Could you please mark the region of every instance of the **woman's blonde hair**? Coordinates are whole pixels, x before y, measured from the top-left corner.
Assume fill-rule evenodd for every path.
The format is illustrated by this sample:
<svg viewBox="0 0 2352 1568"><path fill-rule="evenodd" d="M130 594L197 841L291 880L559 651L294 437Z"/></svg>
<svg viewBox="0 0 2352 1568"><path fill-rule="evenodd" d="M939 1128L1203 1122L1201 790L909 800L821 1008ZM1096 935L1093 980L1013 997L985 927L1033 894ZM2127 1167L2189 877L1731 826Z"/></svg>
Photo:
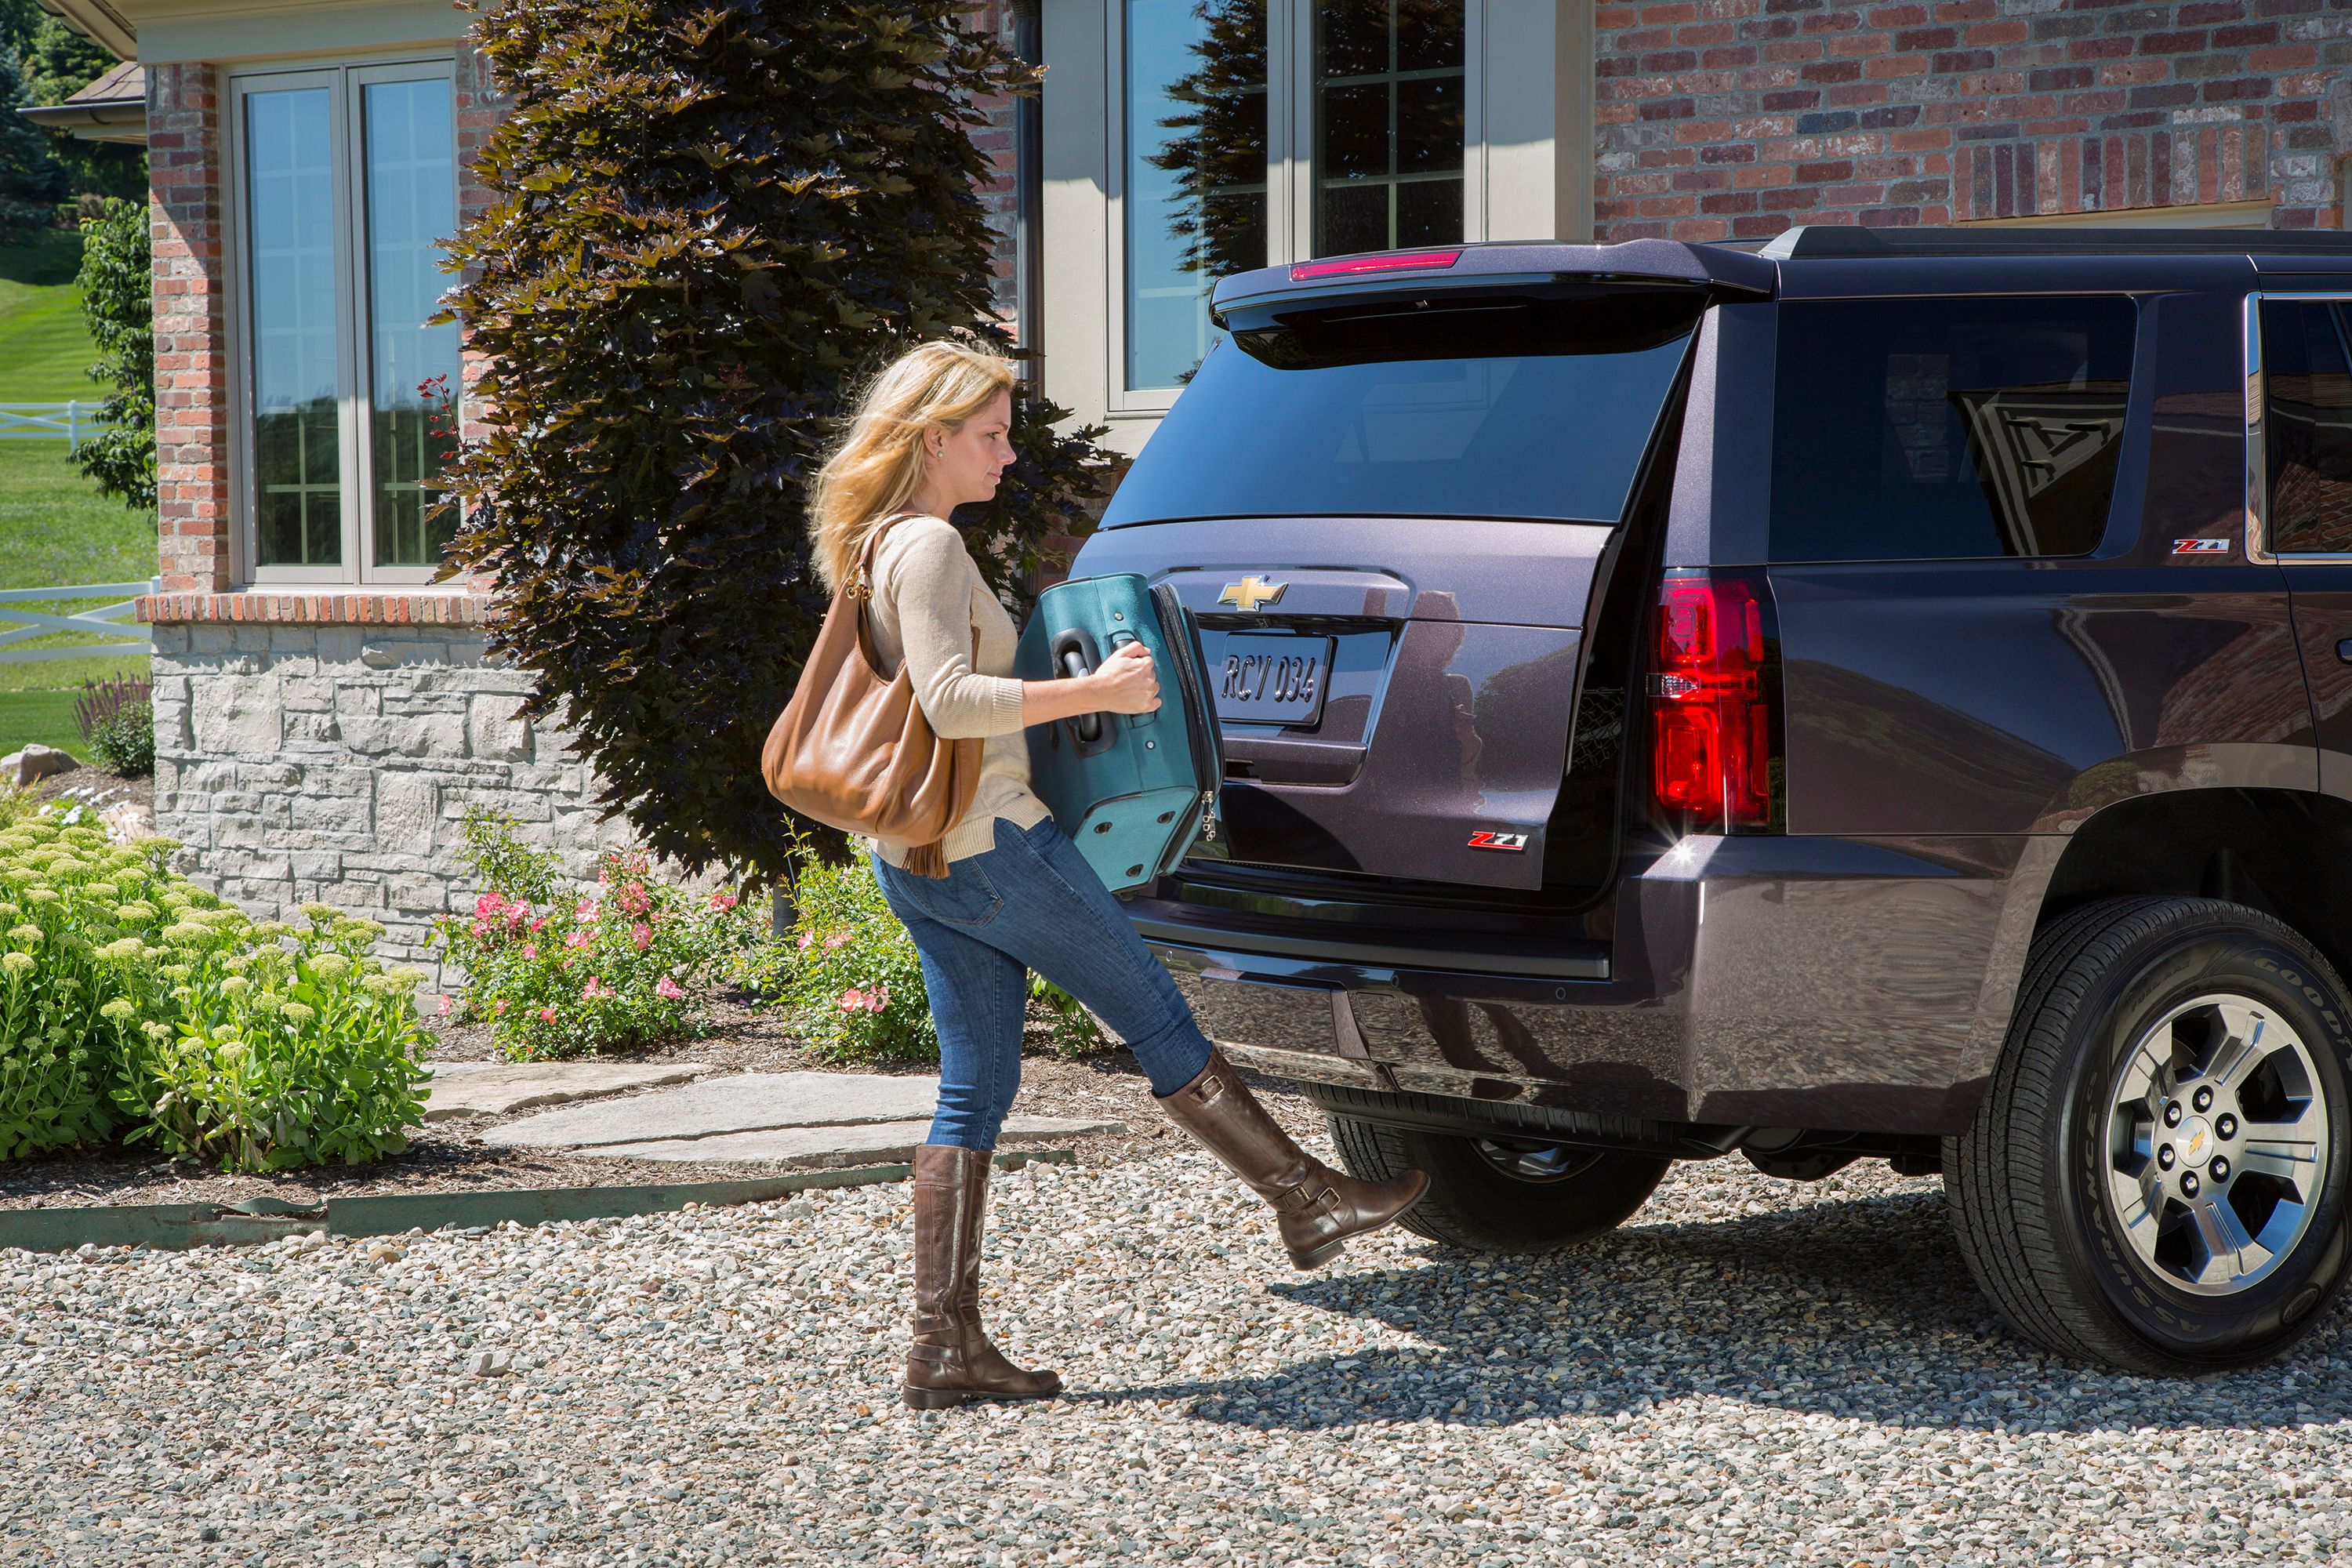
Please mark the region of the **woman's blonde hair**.
<svg viewBox="0 0 2352 1568"><path fill-rule="evenodd" d="M902 510L925 477L922 434L934 426L955 430L1015 385L1017 373L1010 361L962 344L933 341L907 353L878 374L866 389L845 437L816 474L810 511L815 564L828 592L837 592L851 576L876 526Z"/></svg>

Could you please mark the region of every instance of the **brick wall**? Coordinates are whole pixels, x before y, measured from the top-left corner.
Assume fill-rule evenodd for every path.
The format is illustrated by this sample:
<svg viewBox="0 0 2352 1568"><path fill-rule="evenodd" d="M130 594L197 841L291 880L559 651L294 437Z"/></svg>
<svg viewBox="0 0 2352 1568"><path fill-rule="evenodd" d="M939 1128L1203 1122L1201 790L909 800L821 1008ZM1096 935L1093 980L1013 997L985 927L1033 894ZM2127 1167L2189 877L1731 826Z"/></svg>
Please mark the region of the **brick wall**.
<svg viewBox="0 0 2352 1568"><path fill-rule="evenodd" d="M1604 241L1655 235L1693 240L1767 237L1796 223L1936 224L1994 217L2269 199L2276 227L2337 226L2340 83L2352 65L2352 9L2338 0L1924 0L1885 5L1837 4L1834 0L1662 0L1596 11L1596 227Z"/></svg>
<svg viewBox="0 0 2352 1568"><path fill-rule="evenodd" d="M205 65L163 65L147 69L157 417L159 567L166 591L206 591L228 586L226 296L222 273L225 234L219 197L220 92L214 70Z"/></svg>

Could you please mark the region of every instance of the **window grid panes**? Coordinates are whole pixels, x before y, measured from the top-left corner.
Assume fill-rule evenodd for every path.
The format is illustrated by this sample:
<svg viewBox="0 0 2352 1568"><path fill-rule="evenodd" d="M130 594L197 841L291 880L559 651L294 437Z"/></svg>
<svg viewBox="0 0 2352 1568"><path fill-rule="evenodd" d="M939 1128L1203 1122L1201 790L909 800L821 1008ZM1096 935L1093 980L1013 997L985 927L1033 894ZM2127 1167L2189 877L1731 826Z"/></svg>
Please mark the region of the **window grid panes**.
<svg viewBox="0 0 2352 1568"><path fill-rule="evenodd" d="M322 87L251 93L246 100L254 426L253 432L257 563L266 564L340 564L342 548L338 339L331 93Z"/></svg>
<svg viewBox="0 0 2352 1568"><path fill-rule="evenodd" d="M245 328L250 419L247 469L254 523L250 563L257 572L304 580L417 580L439 564L455 521L438 514L432 483L455 454L460 357L456 326L427 326L444 286L442 244L457 229L453 88L446 69L380 65L244 79L238 91Z"/></svg>
<svg viewBox="0 0 2352 1568"><path fill-rule="evenodd" d="M1125 321L1127 384L1139 390L1176 388L1201 360L1213 336L1206 304L1217 278L1267 264L1268 69L1266 0L1126 0Z"/></svg>
<svg viewBox="0 0 2352 1568"><path fill-rule="evenodd" d="M436 566L455 529L447 510L427 517L435 502L426 487L454 455L459 363L456 325L427 326L442 287L439 240L456 232L456 178L450 83L445 79L367 83L362 100L370 336L373 557L376 565Z"/></svg>
<svg viewBox="0 0 2352 1568"><path fill-rule="evenodd" d="M1316 185L1313 253L1320 256L1461 242L1465 234L1466 0L1321 0L1315 10L1314 88Z"/></svg>

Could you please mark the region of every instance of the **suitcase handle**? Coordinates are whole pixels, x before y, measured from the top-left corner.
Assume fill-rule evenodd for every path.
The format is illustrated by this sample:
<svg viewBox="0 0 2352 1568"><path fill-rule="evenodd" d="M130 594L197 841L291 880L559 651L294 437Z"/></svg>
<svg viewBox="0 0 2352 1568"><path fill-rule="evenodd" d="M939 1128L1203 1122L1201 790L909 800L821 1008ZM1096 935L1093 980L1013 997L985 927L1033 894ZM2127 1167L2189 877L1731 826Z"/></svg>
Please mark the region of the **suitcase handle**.
<svg viewBox="0 0 2352 1568"><path fill-rule="evenodd" d="M1082 627L1068 627L1055 635L1050 645L1051 666L1064 678L1077 679L1092 673L1100 661L1093 637ZM1093 746L1102 738L1101 714L1090 712L1076 716L1072 721L1078 742Z"/></svg>

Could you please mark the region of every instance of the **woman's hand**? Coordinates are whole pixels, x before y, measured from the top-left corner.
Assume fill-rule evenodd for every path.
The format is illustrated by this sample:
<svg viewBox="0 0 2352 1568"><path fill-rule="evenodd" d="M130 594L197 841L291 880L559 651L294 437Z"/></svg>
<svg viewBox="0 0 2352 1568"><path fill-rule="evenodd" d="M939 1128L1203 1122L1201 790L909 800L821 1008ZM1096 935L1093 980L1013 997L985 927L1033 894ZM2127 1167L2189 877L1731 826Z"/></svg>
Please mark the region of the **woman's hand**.
<svg viewBox="0 0 2352 1568"><path fill-rule="evenodd" d="M1156 670L1150 650L1139 639L1118 646L1084 681L1094 689L1094 700L1089 704L1094 710L1126 714L1154 712L1160 705Z"/></svg>

